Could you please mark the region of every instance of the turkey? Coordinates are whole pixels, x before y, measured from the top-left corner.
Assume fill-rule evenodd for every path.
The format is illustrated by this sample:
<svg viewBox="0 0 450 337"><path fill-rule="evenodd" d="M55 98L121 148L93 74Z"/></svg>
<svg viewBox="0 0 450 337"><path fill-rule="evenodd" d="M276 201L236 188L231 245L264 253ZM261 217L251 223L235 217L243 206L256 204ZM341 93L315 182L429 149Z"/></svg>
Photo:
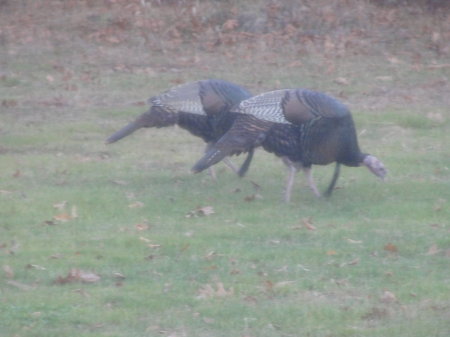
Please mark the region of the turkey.
<svg viewBox="0 0 450 337"><path fill-rule="evenodd" d="M312 178L311 169L312 165L326 165L336 161L333 177L325 193L326 196L330 196L334 188L339 175L341 164L354 167L364 165L375 175L382 179L388 174L382 162L374 156L360 151L355 128L351 113L346 106L334 98L322 93L304 89L285 89L264 93L250 98L241 102L233 111L239 114L230 130L214 144L196 164L193 168L193 172L199 172L213 165L226 156L250 151L260 145L267 151L281 157L290 170L285 190L285 201L290 201L295 174L300 168L304 171L310 187L316 196L321 196Z"/></svg>
<svg viewBox="0 0 450 337"><path fill-rule="evenodd" d="M230 109L238 104L243 100L253 96L250 92L240 86L225 80L211 79L187 83L177 86L149 99L150 109L139 116L132 122L113 134L106 140L107 144L113 143L129 135L140 128L155 127L159 128L177 124L182 128L187 130L192 134L201 138L207 143L205 152L209 152L210 147L230 128L237 114L231 113ZM238 171L227 158L223 158L225 163L229 166L240 176L244 176L250 164L253 154L253 149L250 149L246 159ZM214 172L210 171L214 179Z"/></svg>

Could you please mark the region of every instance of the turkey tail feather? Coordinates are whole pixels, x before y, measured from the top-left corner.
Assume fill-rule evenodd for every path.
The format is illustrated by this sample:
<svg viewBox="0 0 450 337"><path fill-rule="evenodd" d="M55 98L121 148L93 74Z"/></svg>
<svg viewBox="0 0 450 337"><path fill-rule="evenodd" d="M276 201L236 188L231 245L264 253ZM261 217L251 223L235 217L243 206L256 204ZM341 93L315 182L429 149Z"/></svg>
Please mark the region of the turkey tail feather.
<svg viewBox="0 0 450 337"><path fill-rule="evenodd" d="M198 173L206 169L222 160L222 159L226 157L226 154L225 154L219 149L212 148L193 166L192 171L194 173Z"/></svg>
<svg viewBox="0 0 450 337"><path fill-rule="evenodd" d="M106 141L107 145L115 142L125 137L142 127L141 124L136 121L133 121L109 137Z"/></svg>

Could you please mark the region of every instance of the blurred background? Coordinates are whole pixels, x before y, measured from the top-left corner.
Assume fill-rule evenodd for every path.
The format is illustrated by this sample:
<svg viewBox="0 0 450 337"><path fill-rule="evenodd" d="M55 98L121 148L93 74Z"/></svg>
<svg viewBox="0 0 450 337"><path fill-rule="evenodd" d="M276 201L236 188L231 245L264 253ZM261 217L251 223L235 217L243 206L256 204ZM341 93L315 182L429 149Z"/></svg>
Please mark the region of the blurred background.
<svg viewBox="0 0 450 337"><path fill-rule="evenodd" d="M173 85L187 81L211 77L225 78L245 85L255 92L288 87L306 87L327 91L368 109L380 109L387 104L412 105L418 100L426 105L449 104L449 82L447 77L450 64L450 5L446 0L305 0L301 1L253 0L248 1L226 0L32 0L1 0L0 5L0 83L2 90L2 108L72 106L115 106L143 99ZM18 89L27 83L28 99L18 97ZM121 93L130 88L126 100ZM41 93L48 87L52 93Z"/></svg>

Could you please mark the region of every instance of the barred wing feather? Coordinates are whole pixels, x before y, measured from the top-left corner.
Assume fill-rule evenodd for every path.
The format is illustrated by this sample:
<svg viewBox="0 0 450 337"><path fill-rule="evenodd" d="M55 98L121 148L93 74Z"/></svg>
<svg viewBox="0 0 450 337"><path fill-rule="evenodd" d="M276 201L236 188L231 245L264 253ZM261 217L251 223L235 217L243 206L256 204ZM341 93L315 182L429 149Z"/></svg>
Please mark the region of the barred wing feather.
<svg viewBox="0 0 450 337"><path fill-rule="evenodd" d="M200 85L200 81L195 82L191 82L186 84L179 85L168 90L157 96L153 97L149 99L149 103L154 106L159 106L169 111L176 112L185 112L194 114L205 115L205 113L202 102L199 95Z"/></svg>

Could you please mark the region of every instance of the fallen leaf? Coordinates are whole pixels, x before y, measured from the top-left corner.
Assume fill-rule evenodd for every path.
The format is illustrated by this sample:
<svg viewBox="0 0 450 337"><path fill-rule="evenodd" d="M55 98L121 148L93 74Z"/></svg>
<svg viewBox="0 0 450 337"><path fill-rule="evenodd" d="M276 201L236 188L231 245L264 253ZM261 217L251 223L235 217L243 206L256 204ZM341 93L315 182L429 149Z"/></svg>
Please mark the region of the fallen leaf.
<svg viewBox="0 0 450 337"><path fill-rule="evenodd" d="M386 57L388 61L392 64L399 64L403 62L398 58L395 56L391 55L387 55Z"/></svg>
<svg viewBox="0 0 450 337"><path fill-rule="evenodd" d="M347 237L347 242L348 242L352 244L360 244L364 241L359 240L355 240L348 238Z"/></svg>
<svg viewBox="0 0 450 337"><path fill-rule="evenodd" d="M394 293L390 291L387 290L383 292L383 293L380 297L380 301L384 303L392 303L397 302L397 299Z"/></svg>
<svg viewBox="0 0 450 337"><path fill-rule="evenodd" d="M338 253L334 250L330 250L326 252L326 255L331 256L337 255Z"/></svg>
<svg viewBox="0 0 450 337"><path fill-rule="evenodd" d="M255 200L259 200L263 199L263 198L260 194L256 193L255 194L249 195L244 198L244 201L249 202L251 202Z"/></svg>
<svg viewBox="0 0 450 337"><path fill-rule="evenodd" d="M96 274L91 272L87 272L76 268L72 268L65 277L60 276L53 282L56 284L64 284L77 282L88 283L94 283L100 281L100 276Z"/></svg>
<svg viewBox="0 0 450 337"><path fill-rule="evenodd" d="M303 218L302 220L303 226L307 229L311 231L315 231L316 229L316 227L312 225L312 217L307 217L309 218Z"/></svg>
<svg viewBox="0 0 450 337"><path fill-rule="evenodd" d="M394 253L398 252L398 247L391 243L389 243L384 246L384 250L388 251L392 253Z"/></svg>
<svg viewBox="0 0 450 337"><path fill-rule="evenodd" d="M9 285L13 286L20 289L20 290L29 291L35 289L35 287L12 280L8 280L6 283Z"/></svg>
<svg viewBox="0 0 450 337"><path fill-rule="evenodd" d="M223 30L228 31L232 31L236 29L239 25L239 22L235 19L228 19L222 26Z"/></svg>
<svg viewBox="0 0 450 337"><path fill-rule="evenodd" d="M122 280L126 278L122 273L116 272L114 273L113 274L114 278Z"/></svg>
<svg viewBox="0 0 450 337"><path fill-rule="evenodd" d="M4 273L5 271L6 277L11 279L14 278L14 272L12 268L8 265L4 265L3 268Z"/></svg>
<svg viewBox="0 0 450 337"><path fill-rule="evenodd" d="M77 208L74 204L71 208L71 210L70 215L72 219L78 218L78 213Z"/></svg>
<svg viewBox="0 0 450 337"><path fill-rule="evenodd" d="M350 261L346 262L345 262L340 265L340 267L349 266L353 266L359 264L360 260L359 258L356 258Z"/></svg>
<svg viewBox="0 0 450 337"><path fill-rule="evenodd" d="M111 180L112 183L113 181L113 183L121 186L125 186L129 184L125 181L121 180Z"/></svg>
<svg viewBox="0 0 450 337"><path fill-rule="evenodd" d="M142 224L136 224L135 227L138 231L144 231L149 229L149 225L144 223Z"/></svg>
<svg viewBox="0 0 450 337"><path fill-rule="evenodd" d="M349 85L350 83L351 82L347 79L343 77L339 77L335 79L334 82L341 85Z"/></svg>
<svg viewBox="0 0 450 337"><path fill-rule="evenodd" d="M212 260L213 258L217 256L217 253L214 251L209 251L204 257L204 259L208 260Z"/></svg>
<svg viewBox="0 0 450 337"><path fill-rule="evenodd" d="M435 255L441 252L441 251L436 244L433 244L428 250L426 254L424 255L430 256Z"/></svg>
<svg viewBox="0 0 450 337"><path fill-rule="evenodd" d="M204 216L208 216L215 213L214 208L211 206L206 206L200 207L200 206L195 209L189 212L185 215L186 218L199 217Z"/></svg>
<svg viewBox="0 0 450 337"><path fill-rule="evenodd" d="M53 203L53 207L59 210L64 210L66 207L68 203L67 201L60 201L62 202L58 202L54 204Z"/></svg>
<svg viewBox="0 0 450 337"><path fill-rule="evenodd" d="M393 77L391 76L379 76L375 77L376 80L385 81L392 81L393 79Z"/></svg>
<svg viewBox="0 0 450 337"><path fill-rule="evenodd" d="M42 270L42 271L46 270L46 268L42 266L34 264L27 264L26 267L28 269Z"/></svg>
<svg viewBox="0 0 450 337"><path fill-rule="evenodd" d="M63 222L67 222L73 219L71 215L67 213L63 213L53 216L53 219L57 221Z"/></svg>
<svg viewBox="0 0 450 337"><path fill-rule="evenodd" d="M14 99L5 99L1 101L1 106L6 108L10 108L14 107L18 105L18 102Z"/></svg>
<svg viewBox="0 0 450 337"><path fill-rule="evenodd" d="M440 198L434 203L433 210L437 212L438 212L442 210L444 205L445 205L446 201L445 199Z"/></svg>
<svg viewBox="0 0 450 337"><path fill-rule="evenodd" d="M198 292L197 298L200 299L217 298L221 298L229 296L232 296L234 293L234 289L230 288L226 290L222 282L217 282L216 284L216 288L209 284L207 284L201 287Z"/></svg>
<svg viewBox="0 0 450 337"><path fill-rule="evenodd" d="M135 202L128 205L128 207L133 209L136 208L140 208L144 206L144 203L143 203L139 201L135 201Z"/></svg>
<svg viewBox="0 0 450 337"><path fill-rule="evenodd" d="M282 288L290 285L295 283L295 281L280 281L276 283L273 286L273 288Z"/></svg>

